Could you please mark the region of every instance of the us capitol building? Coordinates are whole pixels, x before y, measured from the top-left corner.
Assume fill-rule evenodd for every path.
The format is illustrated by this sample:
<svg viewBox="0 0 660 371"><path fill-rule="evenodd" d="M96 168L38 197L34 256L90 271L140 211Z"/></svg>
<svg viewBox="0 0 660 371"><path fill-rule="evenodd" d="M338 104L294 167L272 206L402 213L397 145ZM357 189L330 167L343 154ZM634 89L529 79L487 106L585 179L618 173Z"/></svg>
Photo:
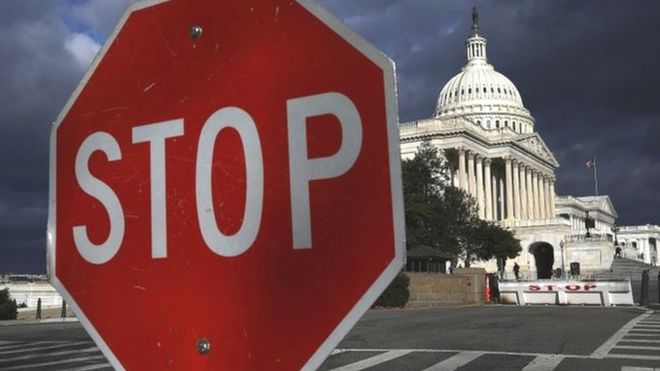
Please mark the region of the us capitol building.
<svg viewBox="0 0 660 371"><path fill-rule="evenodd" d="M503 227L512 229L522 245L522 252L517 258L507 261L506 271L510 273L515 260L520 266L522 275L531 278L550 278L553 269L560 268L567 270L572 262L579 262L582 273L595 272L609 269L613 261L616 241L623 257L655 264L657 255L656 241L660 238L660 227L654 225L623 227L616 227L617 213L609 196L590 196L586 197L560 196L555 194L556 172L560 164L535 128L535 119L524 105L520 92L512 82L487 62L487 40L479 33L477 13L473 10L473 22L470 35L466 41L467 62L460 72L448 81L441 90L433 117L400 124L401 156L405 159L414 157L418 147L424 141L428 141L442 153L449 165L451 182L475 198L480 218L499 223ZM473 262L471 266L482 266L491 272L496 271L495 261ZM590 237L586 237L585 221L588 217L593 219L594 228L590 228Z"/></svg>

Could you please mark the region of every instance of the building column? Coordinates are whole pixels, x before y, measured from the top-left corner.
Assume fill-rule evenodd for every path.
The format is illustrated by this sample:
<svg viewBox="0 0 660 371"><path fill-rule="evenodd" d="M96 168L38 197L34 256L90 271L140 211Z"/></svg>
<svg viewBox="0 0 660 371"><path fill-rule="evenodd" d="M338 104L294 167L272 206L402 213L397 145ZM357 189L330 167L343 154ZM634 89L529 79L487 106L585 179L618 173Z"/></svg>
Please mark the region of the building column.
<svg viewBox="0 0 660 371"><path fill-rule="evenodd" d="M532 196L533 204L533 211L534 219L539 219L541 218L540 214L539 201L538 177L538 172L534 169L532 172L532 190L533 198Z"/></svg>
<svg viewBox="0 0 660 371"><path fill-rule="evenodd" d="M535 219L534 210L533 196L532 175L533 170L530 166L526 170L526 183L527 201L528 219Z"/></svg>
<svg viewBox="0 0 660 371"><path fill-rule="evenodd" d="M551 207L550 202L551 204L550 187L550 178L546 177L544 180L545 206L546 204L546 218L550 219L554 217L554 216L551 211Z"/></svg>
<svg viewBox="0 0 660 371"><path fill-rule="evenodd" d="M499 198L499 202L498 202L500 214L500 219L498 219L504 221L506 217L505 212L505 192L504 177L502 173L500 173L498 177L498 190L497 194Z"/></svg>
<svg viewBox="0 0 660 371"><path fill-rule="evenodd" d="M485 219L484 191L483 172L483 159L480 155L476 155L476 194L478 209L478 214L481 219Z"/></svg>
<svg viewBox="0 0 660 371"><path fill-rule="evenodd" d="M466 168L466 150L462 148L458 148L459 159L458 160L459 164L458 168L459 174L459 188L465 191L467 191Z"/></svg>
<svg viewBox="0 0 660 371"><path fill-rule="evenodd" d="M520 164L518 161L514 161L512 165L513 165L513 191L514 213L514 219L521 219L521 210L520 193L519 170Z"/></svg>
<svg viewBox="0 0 660 371"><path fill-rule="evenodd" d="M513 197L512 193L513 189L512 188L512 158L505 158L505 178L506 200L506 215L505 219L513 219Z"/></svg>
<svg viewBox="0 0 660 371"><path fill-rule="evenodd" d="M521 194L520 192L521 210L521 219L525 220L529 218L528 216L527 195L527 187L526 176L527 170L525 165L521 164L520 167L520 186Z"/></svg>
<svg viewBox="0 0 660 371"><path fill-rule="evenodd" d="M475 188L475 169L474 160L475 154L470 151L467 154L467 175L468 193L474 198L476 193Z"/></svg>
<svg viewBox="0 0 660 371"><path fill-rule="evenodd" d="M551 179L550 182L549 186L550 196L550 204L551 216L553 219L556 215L555 210L555 183L554 179Z"/></svg>
<svg viewBox="0 0 660 371"><path fill-rule="evenodd" d="M545 177L543 174L539 173L538 179L539 199L539 208L540 216L543 220L547 218L545 199L546 201L545 190Z"/></svg>
<svg viewBox="0 0 660 371"><path fill-rule="evenodd" d="M491 158L484 158L484 167L485 175L484 173L485 185L485 220L492 220L496 218L493 215L493 195L491 177Z"/></svg>

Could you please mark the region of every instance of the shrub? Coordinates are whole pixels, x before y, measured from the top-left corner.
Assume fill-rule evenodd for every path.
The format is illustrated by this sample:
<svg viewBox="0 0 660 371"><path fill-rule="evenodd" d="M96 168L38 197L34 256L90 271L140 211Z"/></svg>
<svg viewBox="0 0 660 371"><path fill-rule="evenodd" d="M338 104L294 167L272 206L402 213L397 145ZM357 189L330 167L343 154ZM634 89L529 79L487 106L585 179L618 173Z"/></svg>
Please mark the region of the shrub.
<svg viewBox="0 0 660 371"><path fill-rule="evenodd" d="M397 307L401 308L405 306L410 296L409 285L410 280L408 276L403 273L399 273L381 295L374 304L373 307L385 307L392 308Z"/></svg>
<svg viewBox="0 0 660 371"><path fill-rule="evenodd" d="M15 300L10 300L8 288L3 290L0 290L0 320L7 319L17 319L17 305Z"/></svg>

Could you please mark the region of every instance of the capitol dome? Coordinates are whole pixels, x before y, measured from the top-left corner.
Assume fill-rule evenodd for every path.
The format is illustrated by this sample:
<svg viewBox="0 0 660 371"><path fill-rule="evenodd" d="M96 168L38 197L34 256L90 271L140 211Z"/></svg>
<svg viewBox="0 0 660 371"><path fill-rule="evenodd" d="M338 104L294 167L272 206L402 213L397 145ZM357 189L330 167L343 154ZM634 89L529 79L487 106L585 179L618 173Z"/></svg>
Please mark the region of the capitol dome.
<svg viewBox="0 0 660 371"><path fill-rule="evenodd" d="M486 129L500 129L509 128L518 133L530 133L534 131L534 119L524 106L519 91L507 77L496 71L492 65L487 62L486 49L487 40L478 34L478 25L476 19L473 23L471 36L466 40L467 56L467 64L463 67L461 72L448 81L442 89L438 99L435 115L436 118L451 118L460 116Z"/></svg>

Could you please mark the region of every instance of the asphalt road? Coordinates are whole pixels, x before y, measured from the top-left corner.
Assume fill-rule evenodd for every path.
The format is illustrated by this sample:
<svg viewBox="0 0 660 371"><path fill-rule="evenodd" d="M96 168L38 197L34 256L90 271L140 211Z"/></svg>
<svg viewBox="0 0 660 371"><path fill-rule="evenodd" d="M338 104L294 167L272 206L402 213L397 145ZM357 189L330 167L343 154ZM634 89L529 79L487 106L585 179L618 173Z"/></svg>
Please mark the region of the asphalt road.
<svg viewBox="0 0 660 371"><path fill-rule="evenodd" d="M660 368L660 314L629 307L610 308L541 306L533 307L499 306L483 306L419 310L369 311L319 369L324 370L455 370L635 370L641 368ZM78 323L67 323L4 325L0 322L0 369L55 370L77 370L110 369L109 365Z"/></svg>

